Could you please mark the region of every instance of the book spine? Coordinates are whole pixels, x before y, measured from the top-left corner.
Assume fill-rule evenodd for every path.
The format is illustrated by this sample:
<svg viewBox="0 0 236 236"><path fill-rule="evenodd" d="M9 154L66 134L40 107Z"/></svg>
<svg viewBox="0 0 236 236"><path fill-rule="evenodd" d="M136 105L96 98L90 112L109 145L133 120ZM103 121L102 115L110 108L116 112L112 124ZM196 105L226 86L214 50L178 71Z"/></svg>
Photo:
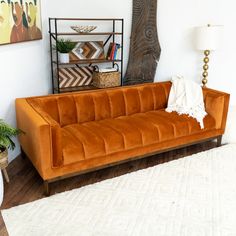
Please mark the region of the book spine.
<svg viewBox="0 0 236 236"><path fill-rule="evenodd" d="M109 60L110 60L110 57L112 49L113 43L110 43L107 53L106 59Z"/></svg>
<svg viewBox="0 0 236 236"><path fill-rule="evenodd" d="M120 48L120 44L116 44L116 49L114 55L114 60L118 59L117 58L118 52Z"/></svg>
<svg viewBox="0 0 236 236"><path fill-rule="evenodd" d="M110 60L114 60L114 54L116 46L116 45L117 44L113 43L111 54L110 56Z"/></svg>

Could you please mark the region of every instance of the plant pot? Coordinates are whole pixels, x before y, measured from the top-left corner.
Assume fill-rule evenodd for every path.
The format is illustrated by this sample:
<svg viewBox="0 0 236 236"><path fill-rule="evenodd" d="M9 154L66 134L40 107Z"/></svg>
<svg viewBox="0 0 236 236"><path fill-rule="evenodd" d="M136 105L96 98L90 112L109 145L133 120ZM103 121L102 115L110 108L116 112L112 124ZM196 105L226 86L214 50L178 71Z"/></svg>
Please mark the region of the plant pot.
<svg viewBox="0 0 236 236"><path fill-rule="evenodd" d="M2 172L1 170L7 167L8 163L8 153L6 148L3 152L0 152L0 206L1 206L3 199L4 192L3 181Z"/></svg>
<svg viewBox="0 0 236 236"><path fill-rule="evenodd" d="M59 53L59 62L62 63L69 63L69 53Z"/></svg>

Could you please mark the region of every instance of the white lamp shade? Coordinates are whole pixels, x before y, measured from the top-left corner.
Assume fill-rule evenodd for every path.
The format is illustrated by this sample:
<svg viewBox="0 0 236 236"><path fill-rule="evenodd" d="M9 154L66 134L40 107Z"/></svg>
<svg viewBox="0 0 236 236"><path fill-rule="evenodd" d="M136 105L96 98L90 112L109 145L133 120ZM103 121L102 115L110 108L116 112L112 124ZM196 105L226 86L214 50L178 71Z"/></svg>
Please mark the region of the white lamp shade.
<svg viewBox="0 0 236 236"><path fill-rule="evenodd" d="M201 27L196 27L196 49L199 50L215 50L219 48L221 40L221 36L223 27L221 26L205 26Z"/></svg>

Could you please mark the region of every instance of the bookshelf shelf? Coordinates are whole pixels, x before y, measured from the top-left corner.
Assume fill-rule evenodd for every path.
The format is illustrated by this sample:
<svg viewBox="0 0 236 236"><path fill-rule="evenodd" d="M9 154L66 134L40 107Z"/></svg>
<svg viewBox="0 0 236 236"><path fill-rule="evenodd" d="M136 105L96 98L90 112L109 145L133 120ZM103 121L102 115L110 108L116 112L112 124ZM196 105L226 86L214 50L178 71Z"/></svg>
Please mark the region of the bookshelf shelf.
<svg viewBox="0 0 236 236"><path fill-rule="evenodd" d="M122 33L116 32L99 32L83 33L65 32L64 32L57 33L58 36L62 36L65 35L63 36L72 35L76 35L74 36L78 35L81 36L96 35L122 35ZM50 33L55 36L56 35L55 33Z"/></svg>
<svg viewBox="0 0 236 236"><path fill-rule="evenodd" d="M106 63L110 63L121 62L121 60L115 60L99 59L95 59L91 60L82 60L72 61L68 63L59 63L58 61L58 65L72 65L85 64L89 64L87 63L91 64ZM57 64L57 61L53 61L54 64Z"/></svg>
<svg viewBox="0 0 236 236"><path fill-rule="evenodd" d="M76 86L64 87L60 86L60 79L59 72L61 68L69 68L75 66L79 67L88 65L89 66L105 63L110 63L113 67L117 62L119 65L121 76L121 84L122 86L123 64L123 50L124 38L123 34L124 30L124 20L115 18L62 18L49 18L49 27L50 45L51 67L51 72L53 93L59 93L79 91L83 90L98 89L91 85ZM103 41L103 47L107 48L110 42L116 45L117 41L120 46L120 50L119 57L113 60L107 59L94 59L76 60L70 59L69 63L60 63L59 58L59 52L53 49L56 42L60 39L64 37L73 41L83 42L84 37L82 36L86 36L86 41L95 41ZM75 25L86 24L87 25L98 24L101 28L105 23L107 27L103 28L103 31L98 31L87 33L79 33L71 31L70 25Z"/></svg>
<svg viewBox="0 0 236 236"><path fill-rule="evenodd" d="M79 91L90 90L95 90L100 89L94 86L90 85L88 86L77 86L65 88L61 88L59 92L62 93L67 93Z"/></svg>

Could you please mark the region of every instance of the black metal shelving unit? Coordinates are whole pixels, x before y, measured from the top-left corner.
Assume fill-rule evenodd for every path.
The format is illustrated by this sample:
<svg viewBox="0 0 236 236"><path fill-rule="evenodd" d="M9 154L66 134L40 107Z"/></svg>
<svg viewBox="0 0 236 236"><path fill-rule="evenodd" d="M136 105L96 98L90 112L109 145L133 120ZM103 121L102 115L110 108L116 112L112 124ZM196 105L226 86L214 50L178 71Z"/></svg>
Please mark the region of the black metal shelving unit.
<svg viewBox="0 0 236 236"><path fill-rule="evenodd" d="M114 66L115 62L119 64L121 75L121 85L123 84L122 80L123 70L123 56L124 34L124 20L115 18L49 18L49 26L50 46L51 68L51 72L53 92L54 93L72 92L77 91L92 89L97 89L96 87L90 86L83 86L67 88L59 88L59 68L68 66L77 65L77 66L82 65L94 65L104 63L110 63ZM91 37L91 41L96 40L96 36L104 36L103 43L104 48L108 43L112 42L114 43L118 41L121 47L120 58L116 60L98 59L93 59L79 60L67 63L60 63L58 59L59 59L59 52L53 49L53 46L60 37L64 37L68 38L73 36L78 38L80 42L83 36ZM106 22L110 24L110 31L106 32L101 32L81 33L61 31L59 26L64 23L62 22L66 23L71 22L79 24L82 22L88 23L89 25L103 22Z"/></svg>

